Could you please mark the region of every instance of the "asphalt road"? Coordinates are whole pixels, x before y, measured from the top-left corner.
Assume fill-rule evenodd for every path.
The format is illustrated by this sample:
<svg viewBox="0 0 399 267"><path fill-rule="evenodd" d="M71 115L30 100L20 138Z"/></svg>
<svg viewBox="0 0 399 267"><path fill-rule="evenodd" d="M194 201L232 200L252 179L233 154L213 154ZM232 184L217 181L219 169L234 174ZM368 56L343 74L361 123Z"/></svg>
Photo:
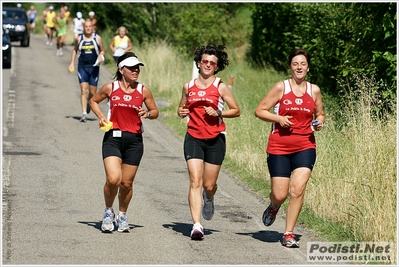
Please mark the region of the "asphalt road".
<svg viewBox="0 0 399 267"><path fill-rule="evenodd" d="M44 36L34 35L31 39L30 47L24 48L13 42L13 67L2 72L3 163L2 263L9 265L148 265L285 265L310 264L306 259L306 245L308 241L315 241L310 233L298 225L295 232L300 238L301 248L289 249L281 246L280 241L285 222L281 213L271 227L265 227L260 219L268 201L253 192L223 171L218 180L219 189L215 197L215 215L211 221L202 221L205 231L205 239L201 241L192 241L189 236L192 225L187 198L189 182L182 147L183 141L164 126L161 120L144 121L144 156L134 184L134 195L127 214L131 228L130 233L103 234L100 229L104 209L103 186L105 179L101 155L102 131L98 129L95 115L90 113L87 123L80 123L80 91L76 73L67 72L71 53L71 47L64 48L64 57L57 57L55 46L46 46ZM99 86L111 81L112 73L101 66ZM117 199L113 207L117 208ZM106 103L101 108L106 109Z"/></svg>

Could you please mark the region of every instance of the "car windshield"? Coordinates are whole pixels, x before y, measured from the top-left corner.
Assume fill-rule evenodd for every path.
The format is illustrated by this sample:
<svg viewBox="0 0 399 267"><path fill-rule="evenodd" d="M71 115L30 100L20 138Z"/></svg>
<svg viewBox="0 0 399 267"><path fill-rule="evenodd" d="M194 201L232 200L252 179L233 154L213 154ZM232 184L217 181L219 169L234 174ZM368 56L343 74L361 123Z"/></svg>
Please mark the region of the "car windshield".
<svg viewBox="0 0 399 267"><path fill-rule="evenodd" d="M27 18L25 12L22 10L2 10L3 20L26 20Z"/></svg>

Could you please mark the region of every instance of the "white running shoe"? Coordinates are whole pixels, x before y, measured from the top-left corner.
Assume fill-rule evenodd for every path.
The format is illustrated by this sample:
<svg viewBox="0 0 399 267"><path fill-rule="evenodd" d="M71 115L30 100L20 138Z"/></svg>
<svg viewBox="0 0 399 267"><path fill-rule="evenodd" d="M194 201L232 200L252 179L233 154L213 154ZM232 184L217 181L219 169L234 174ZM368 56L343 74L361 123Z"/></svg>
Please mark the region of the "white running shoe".
<svg viewBox="0 0 399 267"><path fill-rule="evenodd" d="M60 48L59 55L59 56L63 56L63 52L62 48Z"/></svg>
<svg viewBox="0 0 399 267"><path fill-rule="evenodd" d="M118 232L129 232L130 228L128 223L126 215L125 216L117 215L117 221L116 219L118 226Z"/></svg>
<svg viewBox="0 0 399 267"><path fill-rule="evenodd" d="M114 221L115 215L112 209L106 209L104 215L101 228L103 232L112 232L114 229Z"/></svg>
<svg viewBox="0 0 399 267"><path fill-rule="evenodd" d="M87 120L87 114L83 114L81 118L80 117L80 122L86 122Z"/></svg>
<svg viewBox="0 0 399 267"><path fill-rule="evenodd" d="M203 191L203 202L204 202L202 210L202 215L205 220L211 220L214 214L214 198L213 196L211 200L208 200L206 197L205 191Z"/></svg>
<svg viewBox="0 0 399 267"><path fill-rule="evenodd" d="M193 225L193 227L190 236L192 240L203 240L204 238L204 231L202 225L198 222Z"/></svg>
<svg viewBox="0 0 399 267"><path fill-rule="evenodd" d="M60 56L60 51L61 50L57 49L56 56Z"/></svg>

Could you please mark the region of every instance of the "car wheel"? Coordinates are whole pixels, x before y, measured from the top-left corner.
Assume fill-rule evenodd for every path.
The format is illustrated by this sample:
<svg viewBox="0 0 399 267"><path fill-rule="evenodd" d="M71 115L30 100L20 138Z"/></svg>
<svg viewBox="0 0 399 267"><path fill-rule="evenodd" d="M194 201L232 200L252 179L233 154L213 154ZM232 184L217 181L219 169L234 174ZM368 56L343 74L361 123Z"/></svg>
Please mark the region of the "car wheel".
<svg viewBox="0 0 399 267"><path fill-rule="evenodd" d="M26 35L22 41L21 39L21 47L28 47L29 45L30 40L29 35L27 37Z"/></svg>

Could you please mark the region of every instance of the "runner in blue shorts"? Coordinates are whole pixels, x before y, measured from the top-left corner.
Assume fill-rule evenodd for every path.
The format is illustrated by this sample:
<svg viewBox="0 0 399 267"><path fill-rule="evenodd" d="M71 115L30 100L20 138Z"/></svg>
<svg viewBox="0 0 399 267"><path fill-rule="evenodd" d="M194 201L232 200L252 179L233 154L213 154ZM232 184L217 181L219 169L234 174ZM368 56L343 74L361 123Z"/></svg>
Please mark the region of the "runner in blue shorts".
<svg viewBox="0 0 399 267"><path fill-rule="evenodd" d="M102 39L100 36L93 32L92 22L89 19L84 22L84 33L76 38L74 49L72 52L71 62L69 66L69 70L74 69L75 58L79 55L78 66L78 78L81 90L81 98L82 116L80 119L81 122L86 122L88 113L90 112L89 99L97 92L97 88L99 77L99 64L104 61L104 49Z"/></svg>

